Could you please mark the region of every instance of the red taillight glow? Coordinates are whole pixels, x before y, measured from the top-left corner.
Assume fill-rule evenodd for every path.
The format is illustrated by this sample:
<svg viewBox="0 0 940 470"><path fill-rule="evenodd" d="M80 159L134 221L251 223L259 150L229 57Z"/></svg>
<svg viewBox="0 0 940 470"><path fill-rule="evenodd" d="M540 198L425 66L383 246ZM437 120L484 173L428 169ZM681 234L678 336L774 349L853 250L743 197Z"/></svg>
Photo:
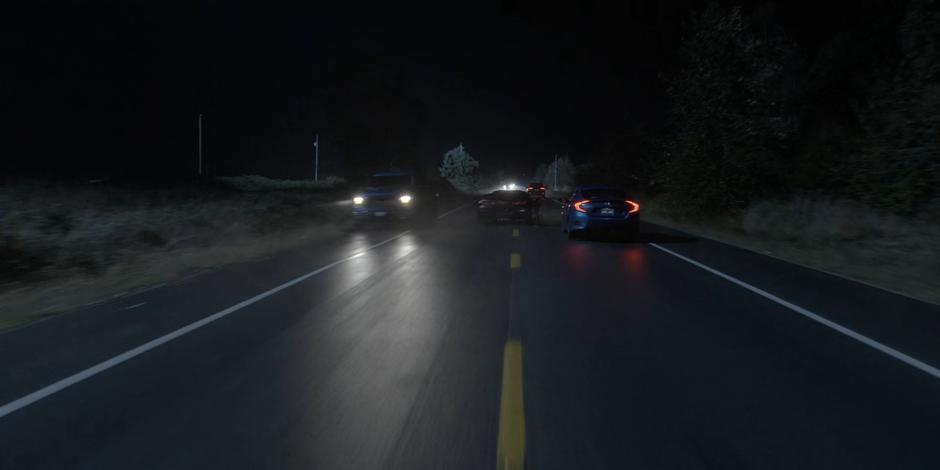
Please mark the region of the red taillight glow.
<svg viewBox="0 0 940 470"><path fill-rule="evenodd" d="M512 201L512 205L517 206L525 206L528 204L527 201L523 200L514 200L516 201Z"/></svg>
<svg viewBox="0 0 940 470"><path fill-rule="evenodd" d="M630 208L628 212L628 213L632 214L638 212L640 208L639 204L629 200L625 200L625 202Z"/></svg>
<svg viewBox="0 0 940 470"><path fill-rule="evenodd" d="M590 202L590 200L584 200L573 203L572 205L575 211L581 212L583 213L587 213L587 210L582 207L585 203L586 204Z"/></svg>

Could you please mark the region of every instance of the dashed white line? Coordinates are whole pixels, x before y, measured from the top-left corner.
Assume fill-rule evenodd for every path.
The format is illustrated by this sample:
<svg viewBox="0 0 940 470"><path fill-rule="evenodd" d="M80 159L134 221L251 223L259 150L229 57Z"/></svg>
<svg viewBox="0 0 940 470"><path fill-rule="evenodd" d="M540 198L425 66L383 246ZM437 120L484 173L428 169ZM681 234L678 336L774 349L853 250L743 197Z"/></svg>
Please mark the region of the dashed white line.
<svg viewBox="0 0 940 470"><path fill-rule="evenodd" d="M738 279L655 243L648 243L653 247L689 263L748 290L769 300L817 322L898 360L929 374L936 378L940 378L940 369L939 369L870 338L823 317L815 313Z"/></svg>
<svg viewBox="0 0 940 470"><path fill-rule="evenodd" d="M143 302L136 304L126 307L125 310L129 310L137 308L147 304L147 302Z"/></svg>

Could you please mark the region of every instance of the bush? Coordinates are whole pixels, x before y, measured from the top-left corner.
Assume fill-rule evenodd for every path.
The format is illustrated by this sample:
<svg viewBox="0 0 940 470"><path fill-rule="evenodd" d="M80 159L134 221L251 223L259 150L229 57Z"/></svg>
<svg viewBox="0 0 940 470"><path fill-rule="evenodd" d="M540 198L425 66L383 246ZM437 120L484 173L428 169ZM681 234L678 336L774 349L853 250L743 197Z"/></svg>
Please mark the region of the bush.
<svg viewBox="0 0 940 470"><path fill-rule="evenodd" d="M333 189L346 185L345 179L334 176L330 176L318 181L310 180L285 180L273 179L257 175L245 175L247 176L224 177L216 177L217 180L227 186L243 191L319 191Z"/></svg>
<svg viewBox="0 0 940 470"><path fill-rule="evenodd" d="M260 177L241 177L228 180L231 184L246 188L246 192L225 191L206 187L188 187L159 190L102 186L77 186L45 187L28 183L7 185L0 189L0 222L0 282L7 284L80 274L97 274L107 267L139 255L190 246L205 246L232 238L247 237L260 233L275 233L300 227L313 221L324 221L330 209L320 203L322 198L305 190L337 184L337 180L321 182L312 186L307 182L278 181ZM277 191L264 191L260 188L277 188Z"/></svg>
<svg viewBox="0 0 940 470"><path fill-rule="evenodd" d="M441 165L438 169L440 176L446 179L457 189L463 192L472 193L479 190L481 182L479 177L476 173L479 166L478 162L465 148L461 143L458 146L446 152L443 157Z"/></svg>
<svg viewBox="0 0 940 470"><path fill-rule="evenodd" d="M669 82L668 91L673 101L674 133L665 145L665 162L659 175L668 192L668 199L675 207L698 213L718 213L746 207L750 201L787 193L789 167L786 157L795 129L795 117L789 112L785 72L790 50L786 42L770 34L759 36L752 31L738 7L724 12L719 7L710 6L694 22L691 35L681 50L681 69Z"/></svg>
<svg viewBox="0 0 940 470"><path fill-rule="evenodd" d="M874 206L910 214L940 209L940 115L940 25L940 3L921 0L916 0L909 3L905 17L900 27L901 58L896 68L876 84L870 93L869 103L860 116L865 129L865 135L860 143L858 151L835 169L833 178L844 182L844 192L850 196Z"/></svg>

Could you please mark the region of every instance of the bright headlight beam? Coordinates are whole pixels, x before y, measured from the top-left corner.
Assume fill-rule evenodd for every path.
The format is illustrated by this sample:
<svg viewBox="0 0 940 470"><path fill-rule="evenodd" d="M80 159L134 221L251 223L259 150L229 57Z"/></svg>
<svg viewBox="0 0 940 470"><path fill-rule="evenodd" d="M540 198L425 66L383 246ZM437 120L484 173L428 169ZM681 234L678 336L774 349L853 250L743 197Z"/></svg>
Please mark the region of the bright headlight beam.
<svg viewBox="0 0 940 470"><path fill-rule="evenodd" d="M353 203L357 205L360 205L364 203L364 197L360 196L357 196L353 197Z"/></svg>
<svg viewBox="0 0 940 470"><path fill-rule="evenodd" d="M411 202L412 198L412 196L408 195L403 195L399 197L400 202L404 204L407 204Z"/></svg>

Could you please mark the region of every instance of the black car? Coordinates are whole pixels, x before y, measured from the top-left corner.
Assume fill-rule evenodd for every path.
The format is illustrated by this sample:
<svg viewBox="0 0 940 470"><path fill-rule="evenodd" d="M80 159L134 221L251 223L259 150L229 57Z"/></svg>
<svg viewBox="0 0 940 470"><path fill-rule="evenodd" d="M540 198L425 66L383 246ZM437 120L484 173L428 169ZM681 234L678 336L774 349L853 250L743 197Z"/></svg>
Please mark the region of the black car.
<svg viewBox="0 0 940 470"><path fill-rule="evenodd" d="M539 203L525 191L517 190L500 190L487 195L480 199L477 203L477 212L478 220L483 223L492 223L498 221L519 221L532 224L537 223L540 219Z"/></svg>

